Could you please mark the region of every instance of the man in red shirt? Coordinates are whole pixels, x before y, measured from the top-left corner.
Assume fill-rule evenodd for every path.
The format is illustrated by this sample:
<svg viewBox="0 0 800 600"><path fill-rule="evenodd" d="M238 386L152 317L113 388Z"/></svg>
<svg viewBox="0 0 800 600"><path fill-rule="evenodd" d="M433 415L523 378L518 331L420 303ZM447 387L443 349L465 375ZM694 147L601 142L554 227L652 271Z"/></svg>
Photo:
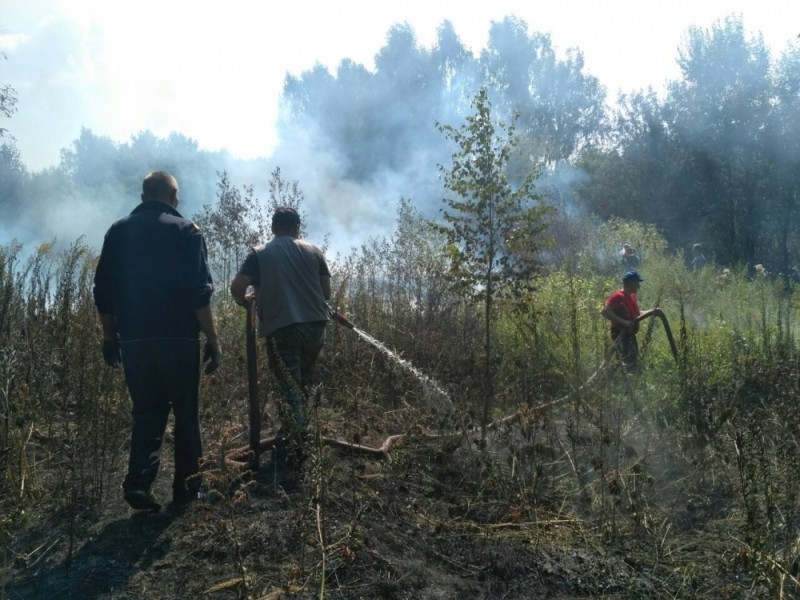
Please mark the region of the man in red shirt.
<svg viewBox="0 0 800 600"><path fill-rule="evenodd" d="M657 307L643 312L640 311L636 295L639 289L642 279L636 270L629 270L623 276L623 288L610 295L606 302L601 314L611 322L611 336L624 366L629 369L635 368L638 363L638 344L636 338L640 320L661 314L661 309Z"/></svg>

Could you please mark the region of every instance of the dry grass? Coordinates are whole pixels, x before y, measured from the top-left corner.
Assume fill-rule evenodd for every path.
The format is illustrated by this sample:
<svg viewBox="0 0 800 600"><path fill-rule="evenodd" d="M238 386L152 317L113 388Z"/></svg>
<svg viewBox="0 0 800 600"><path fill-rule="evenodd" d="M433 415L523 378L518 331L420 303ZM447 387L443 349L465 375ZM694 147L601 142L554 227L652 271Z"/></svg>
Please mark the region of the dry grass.
<svg viewBox="0 0 800 600"><path fill-rule="evenodd" d="M761 335L757 347L743 348L733 335L727 347L680 318L681 306L670 311L682 354L679 366L666 361L655 330L645 345L643 373L624 378L612 363L581 387L601 362L603 349L594 325L583 323L584 283L552 277L562 290L540 289L536 310L504 313L497 325L503 360L497 367L497 402L486 440L480 436L480 342L468 334L476 319L469 306L455 299L424 309L411 303L380 304L355 262L342 274L338 302L358 324L447 389L453 406L433 402L410 372L346 328L331 327L317 376L321 384L311 404L314 443L300 479L290 477L265 456L260 472L247 476L225 463L227 453L248 443L243 311L224 303L215 308L227 359L222 370L202 383L202 418L208 499L179 514L132 514L119 493L127 452L128 402L121 375L100 364L97 323L88 293L93 256L79 245L60 257L44 248L25 265L15 264L13 250L6 250L0 263L1 400L4 408L0 432L0 540L3 546L0 598L369 598L753 598L790 598L798 595L798 497L798 364L785 335ZM263 435L274 433L278 423L278 396L261 355ZM383 460L323 444L323 436L376 447L398 432L406 434ZM574 326L547 330L548 298L574 303ZM172 441L168 436L157 493L168 498ZM715 361L696 361L696 353L713 348Z"/></svg>

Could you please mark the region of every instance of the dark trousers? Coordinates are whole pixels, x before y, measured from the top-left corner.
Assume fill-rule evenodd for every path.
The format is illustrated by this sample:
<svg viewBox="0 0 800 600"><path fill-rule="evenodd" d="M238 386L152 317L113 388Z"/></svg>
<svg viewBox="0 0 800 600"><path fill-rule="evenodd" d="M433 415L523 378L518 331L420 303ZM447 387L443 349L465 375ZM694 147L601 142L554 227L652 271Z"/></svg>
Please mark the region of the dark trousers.
<svg viewBox="0 0 800 600"><path fill-rule="evenodd" d="M128 471L123 486L125 491L136 489L149 490L157 475L160 464L160 452L170 411L174 414L175 423L174 432L175 470L172 493L195 491L200 487L199 463L202 452L198 410L200 371L199 341L186 339L159 339L122 343L122 355L126 383L131 397L133 419Z"/></svg>
<svg viewBox="0 0 800 600"><path fill-rule="evenodd" d="M636 335L626 330L612 330L611 335L621 361L624 367L628 370L635 370L638 366L639 349Z"/></svg>
<svg viewBox="0 0 800 600"><path fill-rule="evenodd" d="M288 421L283 423L283 427L290 432L302 434L306 429L307 423L305 401L308 390L313 383L313 374L316 361L324 345L326 321L318 322L293 324L275 331L266 338L266 342L270 368L276 377L282 394L287 401L290 413Z"/></svg>

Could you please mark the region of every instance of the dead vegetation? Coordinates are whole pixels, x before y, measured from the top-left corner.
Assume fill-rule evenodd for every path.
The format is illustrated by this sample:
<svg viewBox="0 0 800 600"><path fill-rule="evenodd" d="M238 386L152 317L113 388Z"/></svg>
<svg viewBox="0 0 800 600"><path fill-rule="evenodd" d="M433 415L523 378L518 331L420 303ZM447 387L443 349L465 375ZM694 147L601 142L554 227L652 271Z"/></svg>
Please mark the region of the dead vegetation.
<svg viewBox="0 0 800 600"><path fill-rule="evenodd" d="M331 326L311 404L313 434L309 457L299 478L279 470L266 454L258 473L244 473L224 461L229 452L248 443L248 416L243 313L221 298L217 310L226 358L224 369L202 383L206 498L181 513L133 514L121 498L120 488L127 452L128 403L121 375L101 365L96 318L88 294L93 255L78 245L59 255L44 247L24 261L7 248L0 263L0 399L4 412L0 428L0 538L3 547L0 599L147 599L222 598L440 599L459 598L791 598L799 596L797 488L800 466L797 354L793 342L794 295L764 282L733 279L714 289L712 274L675 277L676 264L653 258L649 278L674 326L680 351L677 365L659 328L643 331L644 370L631 378L603 360L605 332L597 317L606 276L552 275L529 297L524 310L503 306L497 322L496 399L483 437L481 340L470 334L480 321L470 304L448 295L437 278L420 279L434 305L387 293L379 254L368 253L337 265L337 302L357 324L447 390L452 404L440 401L393 359L345 328ZM263 434L275 431L277 396L267 371L261 368ZM376 447L401 432L403 437L383 459L324 443L324 437ZM167 439L157 495L169 498L171 439ZM697 305L714 305L726 322L693 321ZM732 324L725 297L745 323ZM713 290L717 297L697 297L694 289Z"/></svg>

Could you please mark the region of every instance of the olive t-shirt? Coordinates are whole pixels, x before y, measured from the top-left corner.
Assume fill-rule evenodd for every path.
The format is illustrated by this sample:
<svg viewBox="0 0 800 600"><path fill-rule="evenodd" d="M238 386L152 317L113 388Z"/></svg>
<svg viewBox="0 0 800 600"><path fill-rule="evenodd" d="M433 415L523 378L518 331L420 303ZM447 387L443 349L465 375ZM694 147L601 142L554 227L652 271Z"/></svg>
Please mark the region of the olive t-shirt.
<svg viewBox="0 0 800 600"><path fill-rule="evenodd" d="M311 243L288 236L279 236L263 246L254 249L246 258L239 272L251 278L255 288L260 323L259 330L261 334L267 336L282 328L292 324L327 321L329 316L320 281L321 276L331 276L323 252Z"/></svg>

